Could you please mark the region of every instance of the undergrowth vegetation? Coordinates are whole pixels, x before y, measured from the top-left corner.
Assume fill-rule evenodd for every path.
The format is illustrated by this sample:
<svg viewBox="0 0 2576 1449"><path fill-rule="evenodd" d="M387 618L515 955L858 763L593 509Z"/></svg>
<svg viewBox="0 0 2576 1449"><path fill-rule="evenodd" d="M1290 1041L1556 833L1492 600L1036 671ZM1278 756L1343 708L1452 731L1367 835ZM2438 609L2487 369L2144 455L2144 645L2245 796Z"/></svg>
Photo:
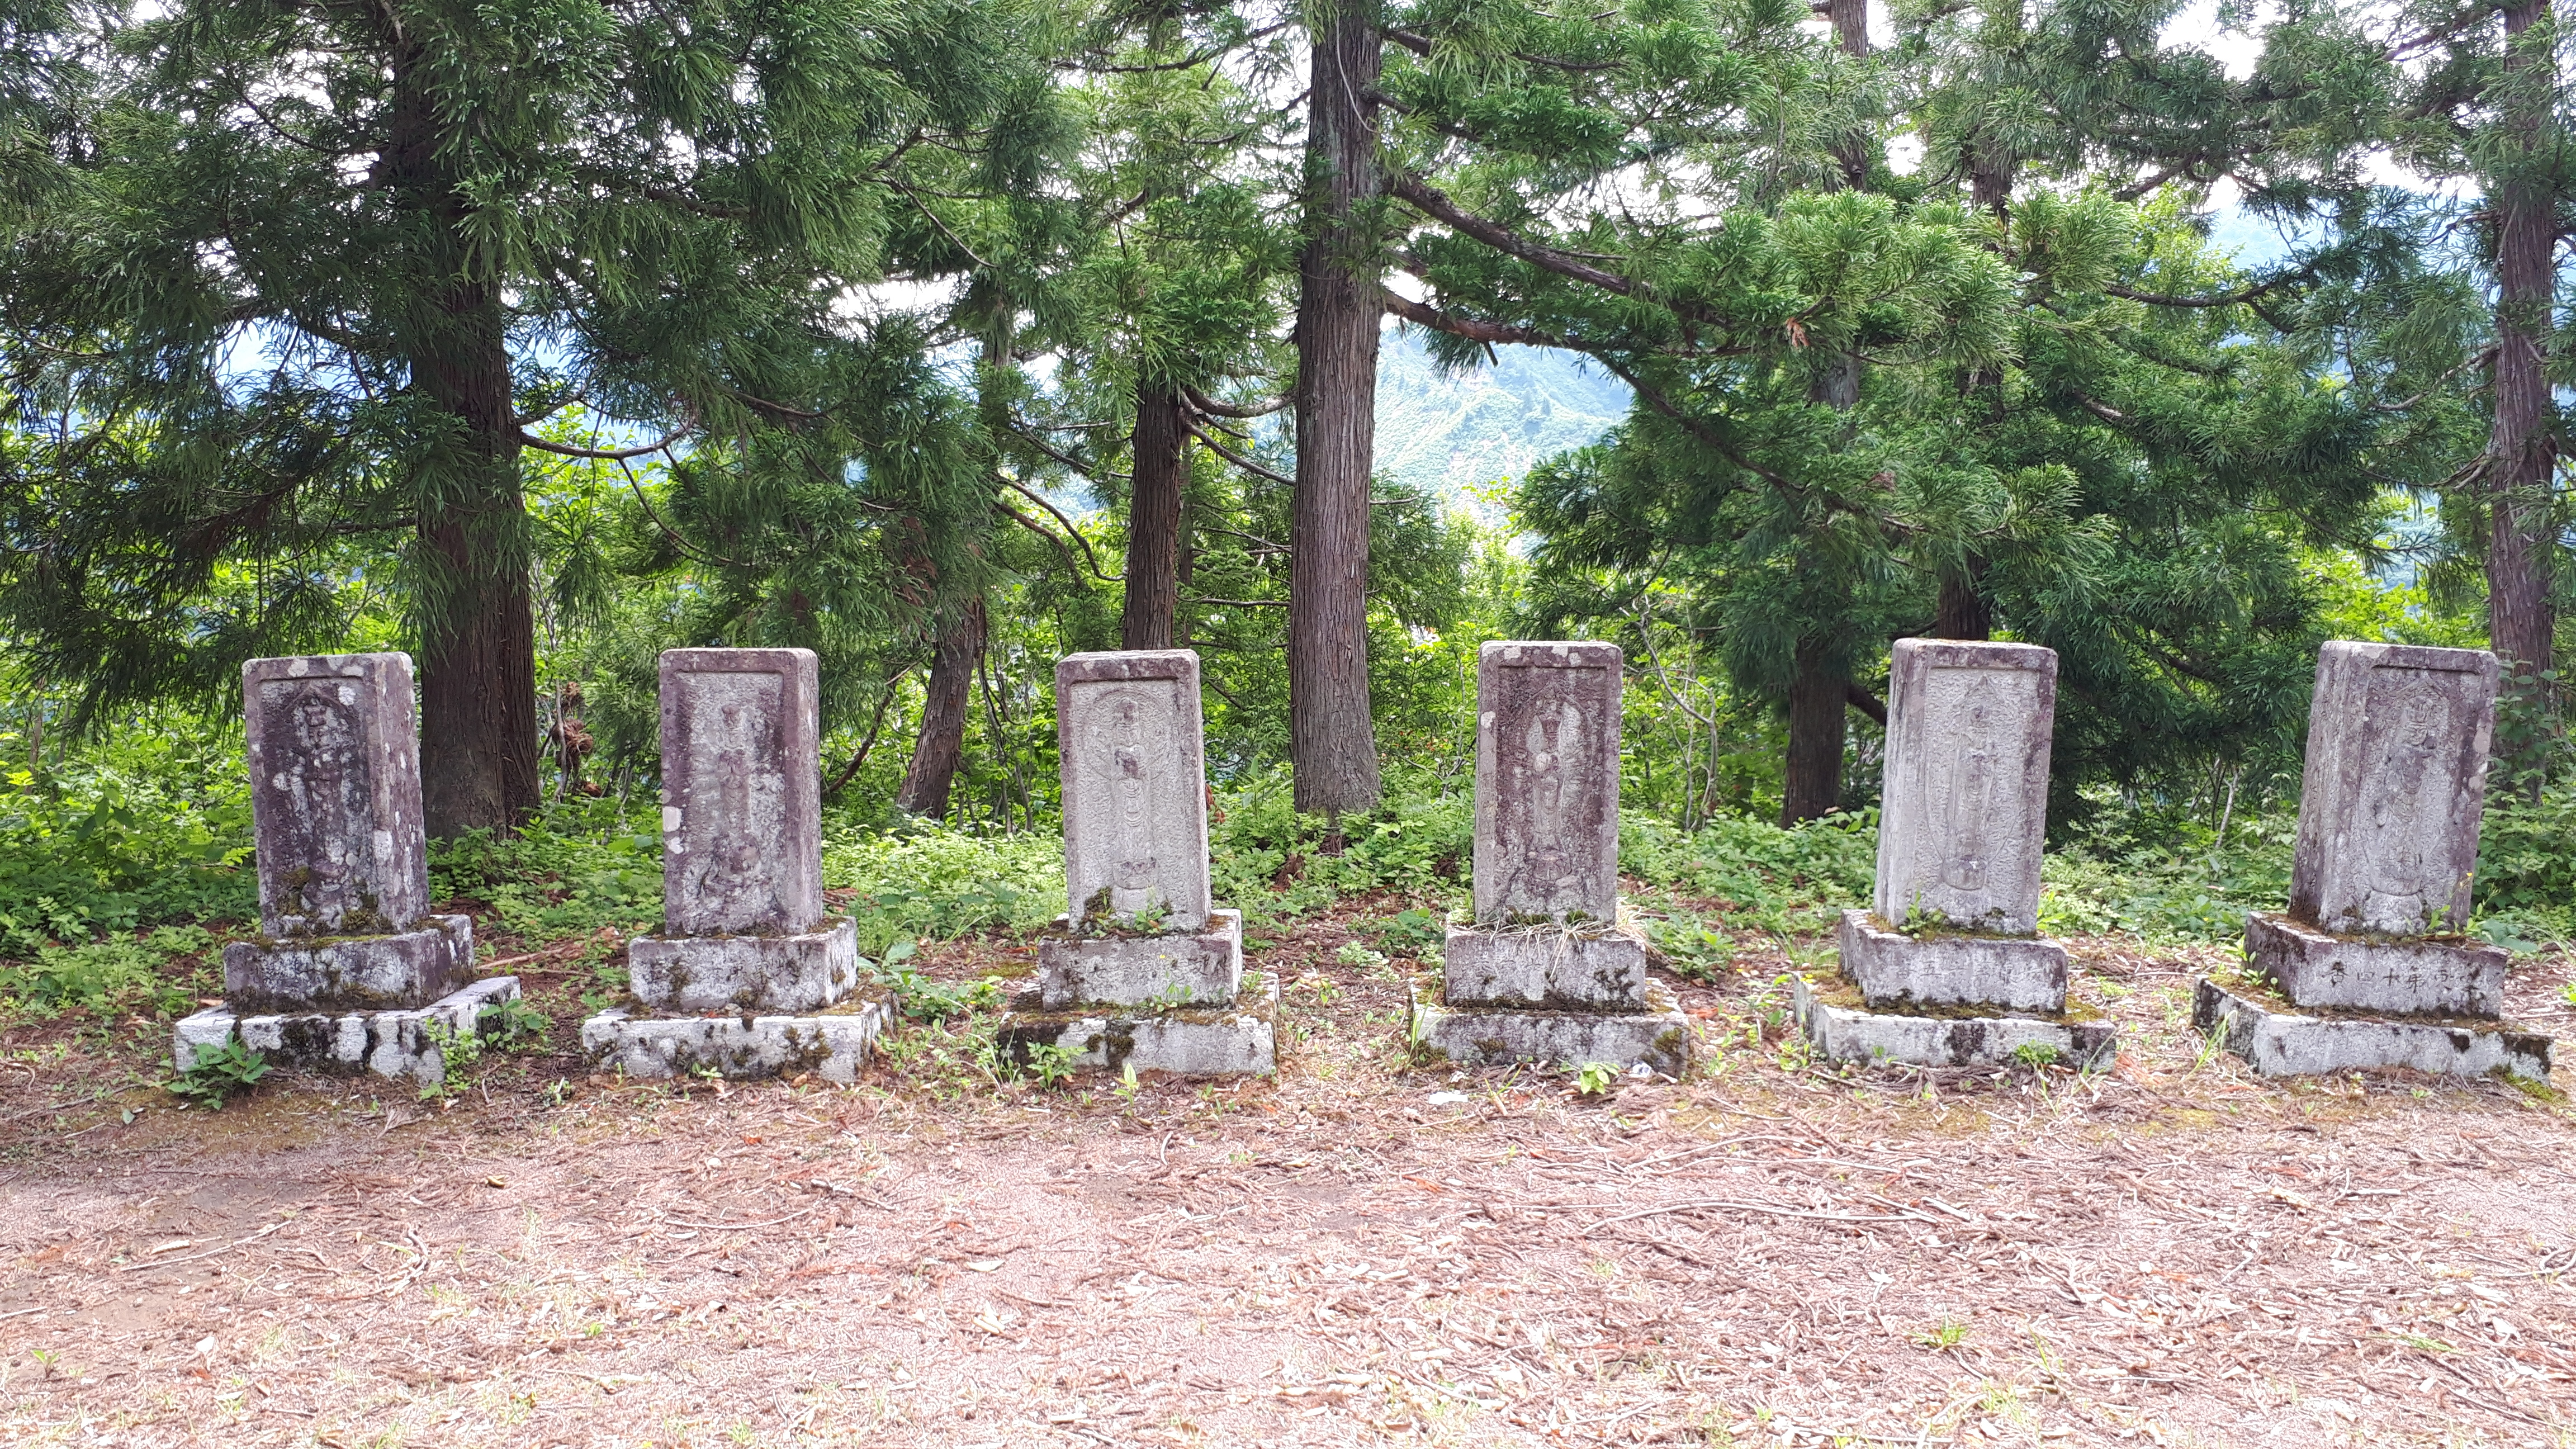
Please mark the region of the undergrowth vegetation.
<svg viewBox="0 0 2576 1449"><path fill-rule="evenodd" d="M64 758L0 775L0 998L18 1015L168 1019L219 988L220 943L255 926L256 896L238 738L140 728L112 733ZM1295 812L1285 772L1256 773L1217 793L1210 826L1214 894L1256 928L1347 905L1364 918L1381 953L1420 960L1435 958L1448 911L1465 903L1473 864L1473 805L1465 779L1418 768L1390 772L1386 808L1340 827ZM1753 937L1813 943L1830 932L1835 911L1868 904L1876 849L1874 808L1789 827L1724 815L1686 831L1642 811L1622 819L1621 854L1637 922L1675 971L1711 978ZM890 985L909 975L920 1014L937 1017L991 1003L945 998L907 964L908 942L1037 931L1066 907L1060 842L1049 820L1013 833L981 833L836 809L825 817L822 873L832 901L859 922L860 948ZM433 851L433 894L476 914L478 935L526 948L582 936L601 1004L624 988L612 958L623 938L658 927L661 904L660 826L650 797L561 799L513 839L476 834ZM2120 933L2152 946L2237 940L2246 911L2281 907L2287 892L2296 813L2288 804L2230 821L2225 838L2193 820L2106 808L2083 834L2056 843L2045 864L2042 928L2059 935ZM2474 931L2522 953L2576 937L2576 796L2562 791L2487 812Z"/></svg>

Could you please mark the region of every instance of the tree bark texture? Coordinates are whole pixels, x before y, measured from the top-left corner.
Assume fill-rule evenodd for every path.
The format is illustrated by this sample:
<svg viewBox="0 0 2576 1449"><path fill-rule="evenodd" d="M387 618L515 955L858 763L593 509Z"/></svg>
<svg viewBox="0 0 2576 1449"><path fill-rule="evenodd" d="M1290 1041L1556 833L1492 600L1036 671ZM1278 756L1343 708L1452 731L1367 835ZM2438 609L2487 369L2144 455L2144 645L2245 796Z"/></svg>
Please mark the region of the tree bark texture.
<svg viewBox="0 0 2576 1449"><path fill-rule="evenodd" d="M1790 738L1786 761L1781 824L1790 825L1824 816L1840 808L1845 737L1845 710L1850 706L1850 684L1845 671L1832 665L1829 652L1820 641L1800 640L1795 657L1795 669L1789 693L1788 721Z"/></svg>
<svg viewBox="0 0 2576 1449"><path fill-rule="evenodd" d="M2492 646L2509 677L2551 667L2555 626L2552 592L2554 536L2550 493L2555 452L2551 390L2543 371L2544 349L2553 318L2554 198L2545 180L2546 158L2540 154L2549 91L2524 94L2533 68L2554 65L2548 51L2514 41L2549 16L2548 0L2529 0L2504 10L2509 46L2505 124L2513 142L2509 172L2495 191L2497 300L2493 414L2482 487L2490 518L2486 565ZM2527 686L2545 714L2554 710L2553 692L2535 683Z"/></svg>
<svg viewBox="0 0 2576 1449"><path fill-rule="evenodd" d="M1971 573L1960 576L1944 576L1940 582L1936 617L1929 637L1983 641L1991 638L1993 623L1990 605L1978 591L1973 560Z"/></svg>
<svg viewBox="0 0 2576 1449"><path fill-rule="evenodd" d="M982 597L967 599L945 622L936 647L926 695L920 731L896 800L899 809L914 815L938 820L947 814L954 779L962 761L963 735L971 703L971 691L986 642L988 618Z"/></svg>
<svg viewBox="0 0 2576 1449"><path fill-rule="evenodd" d="M1308 236L1300 264L1295 405L1297 470L1293 501L1288 659L1294 799L1299 811L1333 814L1374 809L1382 789L1371 715L1366 624L1374 406L1382 306L1372 227L1379 186L1375 89L1380 75L1381 41L1374 0L1325 0L1313 38L1307 161Z"/></svg>
<svg viewBox="0 0 2576 1449"><path fill-rule="evenodd" d="M1136 420L1132 441L1132 486L1128 523L1121 647L1130 650L1160 650L1174 647L1181 567L1183 497L1188 474L1188 432L1184 398L1177 388L1139 382L1136 395Z"/></svg>
<svg viewBox="0 0 2576 1449"><path fill-rule="evenodd" d="M449 445L420 464L418 517L425 565L419 600L423 811L428 834L447 839L474 829L509 830L541 803L534 630L506 318L496 282L468 267L472 205L449 168L450 144L418 45L391 35L394 79L387 150L377 164L399 207L411 213L431 252L404 259L430 291L416 319L407 319L407 350L415 384L457 423Z"/></svg>
<svg viewBox="0 0 2576 1449"><path fill-rule="evenodd" d="M1837 46L1846 55L1855 59L1865 59L1871 50L1867 31L1867 0L1826 0L1826 11ZM1849 190L1862 190L1867 184L1872 143L1869 136L1862 134L1847 137L1835 144L1833 150L1843 183Z"/></svg>

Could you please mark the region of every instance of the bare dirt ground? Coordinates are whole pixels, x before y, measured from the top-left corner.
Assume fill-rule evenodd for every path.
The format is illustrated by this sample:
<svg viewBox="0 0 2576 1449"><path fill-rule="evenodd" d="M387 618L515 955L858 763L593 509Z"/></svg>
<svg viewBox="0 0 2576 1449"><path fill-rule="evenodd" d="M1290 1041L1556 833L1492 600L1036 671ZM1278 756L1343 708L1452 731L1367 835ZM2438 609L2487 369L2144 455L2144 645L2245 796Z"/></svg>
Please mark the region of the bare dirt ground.
<svg viewBox="0 0 2576 1449"><path fill-rule="evenodd" d="M1707 1037L1705 1074L1577 1100L1563 1076L1414 1070L1400 1054L1401 968L1346 951L1351 919L1270 930L1253 966L1282 972L1300 1040L1275 1083L997 1084L974 1061L989 1017L912 1030L863 1083L645 1086L588 1078L564 1055L489 1062L480 1085L443 1109L378 1081L279 1081L211 1116L151 1088L161 1035L19 1026L0 1042L0 1440L93 1445L1563 1445L2576 1443L2576 1118L2561 1093L2397 1077L2271 1084L2204 1053L2186 1024L2193 960L2104 940L2077 942L2087 993L2123 1026L2122 1057L2109 1073L1841 1074L1811 1065L1781 1032L1781 957L1748 948L1717 984L1676 983ZM2514 972L2514 1014L2571 1036L2564 957ZM524 964L564 1047L579 1016L568 947ZM1026 962L1009 942L966 942L929 953L933 973L958 978Z"/></svg>

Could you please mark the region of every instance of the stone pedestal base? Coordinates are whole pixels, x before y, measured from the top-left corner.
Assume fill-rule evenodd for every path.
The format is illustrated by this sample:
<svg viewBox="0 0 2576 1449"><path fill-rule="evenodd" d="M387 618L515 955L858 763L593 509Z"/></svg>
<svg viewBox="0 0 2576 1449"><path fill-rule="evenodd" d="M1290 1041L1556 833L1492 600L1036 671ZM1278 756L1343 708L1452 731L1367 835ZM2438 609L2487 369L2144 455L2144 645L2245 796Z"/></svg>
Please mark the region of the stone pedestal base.
<svg viewBox="0 0 2576 1449"><path fill-rule="evenodd" d="M891 1018L891 1002L882 996L846 999L829 1014L642 1018L622 1007L603 1011L583 1023L582 1048L594 1071L619 1071L634 1078L661 1078L707 1070L728 1079L755 1079L811 1072L835 1084L850 1084Z"/></svg>
<svg viewBox="0 0 2576 1449"><path fill-rule="evenodd" d="M2063 1011L2068 984L2067 958L2063 946L2044 938L2015 938L1943 933L1911 935L1896 930L1870 912L1846 909L1838 921L1837 944L1842 974L1872 1007L1901 1009L1912 1006L1984 1006L2000 1012L2029 1011L2052 1013Z"/></svg>
<svg viewBox="0 0 2576 1449"><path fill-rule="evenodd" d="M1095 1003L1132 1003L1223 1008L1236 1001L1242 990L1241 912L1214 909L1204 932L1154 935L1128 934L1075 935L1061 916L1039 943L1039 1006L1046 1011L1064 1011Z"/></svg>
<svg viewBox="0 0 2576 1449"><path fill-rule="evenodd" d="M2313 1075L2399 1067L2446 1075L2480 1075L2495 1071L2546 1082L2553 1066L2554 1042L2549 1037L2494 1020L2467 1018L2374 1019L2363 1015L2305 1015L2277 993L2246 985L2225 986L2205 977L2196 985L2194 1024L2264 1076Z"/></svg>
<svg viewBox="0 0 2576 1449"><path fill-rule="evenodd" d="M1845 983L1814 984L1801 975L1795 982L1795 1012L1815 1052L1829 1060L1938 1066L1999 1066L2029 1062L2045 1049L2045 1063L2086 1068L2107 1065L2116 1050L2116 1032L2109 1023L2071 1020L2062 1012L2045 1015L1913 1014L1884 1013L1868 1010L1858 991Z"/></svg>
<svg viewBox="0 0 2576 1449"><path fill-rule="evenodd" d="M1275 1075L1279 1029L1280 987L1275 973L1250 973L1231 1005L1158 1008L1144 1005L1090 1005L1068 1010L1045 1010L1038 992L1023 993L1000 1022L997 1036L1003 1049L1024 1063L1029 1045L1049 1045L1071 1052L1073 1066L1117 1071L1127 1068L1192 1076Z"/></svg>
<svg viewBox="0 0 2576 1449"><path fill-rule="evenodd" d="M1451 925L1446 932L1441 1001L1446 1006L1596 1012L1649 1011L1646 995L1648 981L1645 942L1632 930L1611 926L1594 933L1554 927L1493 928Z"/></svg>
<svg viewBox="0 0 2576 1449"><path fill-rule="evenodd" d="M834 917L816 931L783 936L649 936L633 939L627 956L631 991L648 1009L679 1014L715 1012L807 1012L826 1007L857 987L858 963L853 920Z"/></svg>
<svg viewBox="0 0 2576 1449"><path fill-rule="evenodd" d="M1668 988L1650 980L1643 990L1643 1009L1627 1013L1449 1005L1437 999L1442 989L1427 977L1415 982L1408 1032L1416 1051L1463 1065L1497 1065L1520 1061L1583 1065L1599 1063L1627 1067L1640 1064L1676 1080L1686 1075L1692 1058L1693 1035L1689 1020Z"/></svg>
<svg viewBox="0 0 2576 1449"><path fill-rule="evenodd" d="M197 1012L175 1024L173 1059L177 1071L188 1071L200 1051L216 1051L237 1034L246 1049L260 1052L279 1065L336 1073L412 1078L427 1086L445 1081L444 1051L431 1037L427 1024L437 1020L455 1038L473 1032L482 1008L520 997L517 977L501 976L473 982L423 1008L334 1014L321 1012L240 1015L231 1003Z"/></svg>
<svg viewBox="0 0 2576 1449"><path fill-rule="evenodd" d="M472 981L473 937L469 915L423 915L414 930L394 934L311 938L267 938L229 943L223 951L227 1010L281 1014L338 1013L415 1009L461 990Z"/></svg>
<svg viewBox="0 0 2576 1449"><path fill-rule="evenodd" d="M2495 945L2338 936L2280 914L2254 913L2247 918L2245 952L2253 972L2275 983L2291 1002L2303 1007L2336 1008L2400 1015L2456 1016L2491 1019L2501 1015L2508 954Z"/></svg>

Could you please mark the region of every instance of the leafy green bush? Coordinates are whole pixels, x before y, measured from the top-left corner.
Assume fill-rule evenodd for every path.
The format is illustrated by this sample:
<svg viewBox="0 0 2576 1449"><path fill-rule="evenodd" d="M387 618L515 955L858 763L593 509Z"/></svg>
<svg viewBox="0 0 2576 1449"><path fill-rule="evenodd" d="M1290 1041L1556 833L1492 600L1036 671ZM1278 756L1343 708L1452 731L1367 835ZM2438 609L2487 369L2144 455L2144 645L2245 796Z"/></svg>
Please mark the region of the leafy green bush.
<svg viewBox="0 0 2576 1449"><path fill-rule="evenodd" d="M2524 937L2576 938L2576 788L2563 788L2546 793L2539 803L2491 804L2484 821L2475 894L2479 915L2522 928Z"/></svg>
<svg viewBox="0 0 2576 1449"><path fill-rule="evenodd" d="M506 838L482 831L432 846L432 893L439 899L461 898L477 904L490 925L536 940L591 933L605 927L624 933L655 928L661 915L662 883L659 826L652 805L622 804L613 798L574 797L553 803L516 836Z"/></svg>
<svg viewBox="0 0 2576 1449"><path fill-rule="evenodd" d="M1213 884L1218 900L1260 916L1288 916L1324 908L1343 896L1385 889L1440 895L1460 891L1473 864L1473 804L1465 791L1444 785L1427 772L1389 772L1386 803L1370 817L1344 820L1340 853L1327 853L1330 831L1324 818L1295 812L1289 775L1283 768L1262 774L1221 795L1211 826Z"/></svg>
<svg viewBox="0 0 2576 1449"><path fill-rule="evenodd" d="M1051 831L1004 836L975 835L928 823L891 831L838 821L827 826L823 852L823 880L828 887L856 892L848 907L858 922L860 953L876 958L902 937L945 939L988 927L1029 932L1063 913L1066 903L1061 840Z"/></svg>
<svg viewBox="0 0 2576 1449"><path fill-rule="evenodd" d="M50 943L81 943L105 933L182 920L245 920L256 913L256 880L242 865L250 852L248 794L236 735L194 718L136 721L39 771L21 766L0 773L0 954L25 956ZM0 747L16 742L15 734L0 734Z"/></svg>
<svg viewBox="0 0 2576 1449"><path fill-rule="evenodd" d="M72 1010L100 1014L142 1012L162 1015L185 1014L200 993L214 985L210 962L204 959L219 939L201 926L162 926L140 936L118 934L71 946L40 945L24 961L0 962L0 994L29 1011L49 1015ZM193 968L179 964L189 957L201 958Z"/></svg>

